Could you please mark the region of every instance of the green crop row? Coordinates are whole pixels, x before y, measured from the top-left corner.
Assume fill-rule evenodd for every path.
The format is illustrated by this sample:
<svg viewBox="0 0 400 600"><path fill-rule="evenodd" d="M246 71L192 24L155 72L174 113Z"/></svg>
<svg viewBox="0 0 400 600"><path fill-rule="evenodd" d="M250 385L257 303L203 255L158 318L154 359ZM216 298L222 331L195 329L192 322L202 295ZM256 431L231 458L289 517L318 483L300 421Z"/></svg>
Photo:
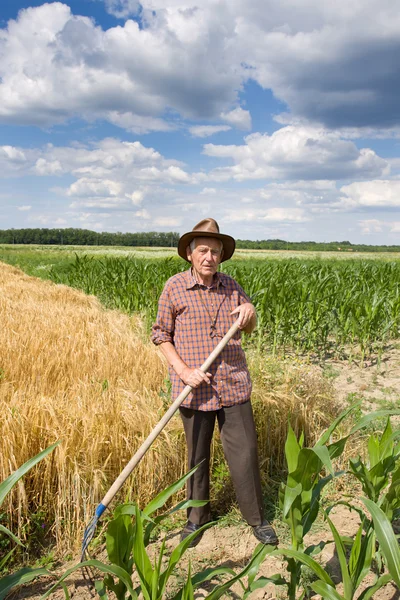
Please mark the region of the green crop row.
<svg viewBox="0 0 400 600"><path fill-rule="evenodd" d="M274 352L278 349L325 353L330 350L353 352L357 346L361 352L362 358L373 351L381 352L384 342L399 337L400 317L400 262L362 261L330 261L289 259L278 261L260 260L232 261L223 266L225 271L236 279L251 297L257 309L259 319L258 338L260 344L268 343ZM182 260L173 258L149 260L135 259L127 257L93 257L76 255L74 262L60 266L54 265L49 274L53 281L67 284L99 297L106 306L119 309L129 313L140 312L144 314L149 324L154 321L157 310L157 302L167 278L188 267Z"/></svg>

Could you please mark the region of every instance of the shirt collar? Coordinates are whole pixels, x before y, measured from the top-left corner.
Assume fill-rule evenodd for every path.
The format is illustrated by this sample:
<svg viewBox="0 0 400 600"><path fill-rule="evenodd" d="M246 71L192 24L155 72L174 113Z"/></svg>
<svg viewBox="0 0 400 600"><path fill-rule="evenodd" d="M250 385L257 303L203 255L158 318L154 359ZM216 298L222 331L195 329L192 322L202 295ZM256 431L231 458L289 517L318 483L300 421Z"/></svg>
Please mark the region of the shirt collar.
<svg viewBox="0 0 400 600"><path fill-rule="evenodd" d="M198 282L197 282L192 273L192 268L190 267L185 273L186 277L186 281L187 285L186 289L192 289L196 287L197 286L202 287L206 287L204 286ZM219 281L219 285L225 285L222 277L220 272L217 272L214 276L213 281L212 288L216 286Z"/></svg>

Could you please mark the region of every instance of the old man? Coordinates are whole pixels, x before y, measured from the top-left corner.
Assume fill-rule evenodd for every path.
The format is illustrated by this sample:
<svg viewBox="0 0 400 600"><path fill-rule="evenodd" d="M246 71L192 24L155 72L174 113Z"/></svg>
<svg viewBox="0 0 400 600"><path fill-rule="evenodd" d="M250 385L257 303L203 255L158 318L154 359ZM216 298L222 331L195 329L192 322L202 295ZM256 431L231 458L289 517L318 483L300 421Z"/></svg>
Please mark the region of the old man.
<svg viewBox="0 0 400 600"><path fill-rule="evenodd" d="M264 544L277 544L278 540L274 529L264 518L255 426L250 400L251 382L241 342L241 332L237 332L207 372L203 373L199 368L237 318L240 330L250 334L256 326L256 311L248 296L234 279L218 271L220 263L229 259L235 251L235 241L231 236L220 233L218 224L214 219L206 218L181 237L178 244L178 254L192 265L189 269L172 277L168 280L160 297L157 318L152 331L152 339L168 361L173 396L177 397L187 384L194 388L180 408L187 443L189 468L200 465L189 481L187 491L188 499L209 500L209 475L210 449L215 423L217 419L224 452L231 474L239 507L244 518L253 529L255 537ZM188 508L188 520L180 535L182 540L211 520L210 502L204 506ZM201 539L201 532L190 544L195 546Z"/></svg>

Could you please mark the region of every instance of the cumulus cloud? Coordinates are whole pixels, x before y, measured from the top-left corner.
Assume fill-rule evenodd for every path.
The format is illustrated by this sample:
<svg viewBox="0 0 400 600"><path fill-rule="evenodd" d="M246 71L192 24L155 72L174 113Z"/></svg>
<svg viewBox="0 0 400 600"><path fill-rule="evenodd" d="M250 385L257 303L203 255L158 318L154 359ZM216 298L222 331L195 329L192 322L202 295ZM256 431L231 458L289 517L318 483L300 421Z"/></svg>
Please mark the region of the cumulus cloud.
<svg viewBox="0 0 400 600"><path fill-rule="evenodd" d="M296 208L273 207L268 209L254 209L234 213L231 213L227 218L227 222L289 222L293 223L306 222L310 218L306 216L304 210Z"/></svg>
<svg viewBox="0 0 400 600"><path fill-rule="evenodd" d="M363 182L355 182L341 188L342 195L339 202L339 206L348 210L360 208L363 209L373 208L378 209L396 209L400 208L400 180L374 180Z"/></svg>
<svg viewBox="0 0 400 600"><path fill-rule="evenodd" d="M107 12L117 18L124 19L130 16L134 16L139 12L140 6L140 2L137 0L105 0L105 7Z"/></svg>
<svg viewBox="0 0 400 600"><path fill-rule="evenodd" d="M217 125L213 126L209 125L198 125L196 126L189 127L189 131L193 137L199 137L201 138L208 137L217 133L227 131L231 129L231 127L226 125Z"/></svg>
<svg viewBox="0 0 400 600"><path fill-rule="evenodd" d="M73 15L69 7L60 1L20 11L18 18L8 23L8 27L0 31L0 120L4 122L48 126L77 115L87 120L104 119L136 132L165 131L175 126L165 120L165 112L170 109L190 118L215 118L236 100L237 92L242 83L241 71L234 62L220 29L230 24L223 25L220 20L210 21L209 15L200 9L167 11L161 14L146 13L146 20L141 28L137 22L128 19L123 26L103 30L87 17ZM136 2L110 1L106 6L115 13L127 14L136 8Z"/></svg>
<svg viewBox="0 0 400 600"><path fill-rule="evenodd" d="M204 153L208 156L231 159L235 165L214 169L210 176L222 181L232 178L238 180L267 178L278 179L301 179L326 180L345 179L357 176L366 177L380 176L388 172L389 168L387 161L377 156L373 150L366 148L359 150L352 141L340 139L335 133L318 128L289 126L280 129L271 135L256 133L245 138L245 145L239 146L230 145L228 146L209 144L204 145Z"/></svg>
<svg viewBox="0 0 400 600"><path fill-rule="evenodd" d="M243 130L251 130L252 124L250 112L245 110L240 107L238 107L233 110L229 112L225 113L221 113L221 118L228 123L233 126Z"/></svg>
<svg viewBox="0 0 400 600"><path fill-rule="evenodd" d="M330 7L316 0L284 0L266 7L262 0L220 2L216 0L168 0L105 0L105 8L114 16L127 20L120 26L102 30L89 18L73 14L67 5L55 2L25 9L0 32L0 118L3 122L47 126L77 116L88 120L105 119L135 132L166 131L176 126L168 117L174 110L184 118L207 119L223 118L228 125L248 130L252 127L250 113L240 107L231 110L239 101L238 94L250 79L274 93L288 108L292 117L297 117L332 128L347 128L357 136L357 127L367 131L399 131L398 101L400 81L400 14L392 0L369 0L367 11L364 3L339 0ZM132 15L141 22L129 20Z"/></svg>

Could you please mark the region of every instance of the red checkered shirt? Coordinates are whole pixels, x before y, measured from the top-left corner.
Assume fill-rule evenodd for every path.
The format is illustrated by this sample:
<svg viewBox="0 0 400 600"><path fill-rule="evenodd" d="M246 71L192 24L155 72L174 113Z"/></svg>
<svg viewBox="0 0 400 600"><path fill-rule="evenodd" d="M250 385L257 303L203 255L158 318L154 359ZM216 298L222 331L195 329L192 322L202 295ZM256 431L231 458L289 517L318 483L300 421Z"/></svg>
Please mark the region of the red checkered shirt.
<svg viewBox="0 0 400 600"><path fill-rule="evenodd" d="M197 282L189 270L169 278L159 299L157 320L152 329L152 341L157 345L167 342L173 343L178 354L189 368L199 368L211 353L217 344L230 328L237 316L229 314L241 304L251 301L237 282L228 275L221 273L215 274L213 284L210 288ZM251 391L251 382L244 352L241 346L241 334L239 330L230 341L208 370L212 374L211 385L203 383L192 391L182 405L188 408L205 411L217 410L221 408L243 403L250 399ZM169 367L173 398L177 397L186 386L170 366ZM216 330L212 337L211 323L216 315Z"/></svg>

